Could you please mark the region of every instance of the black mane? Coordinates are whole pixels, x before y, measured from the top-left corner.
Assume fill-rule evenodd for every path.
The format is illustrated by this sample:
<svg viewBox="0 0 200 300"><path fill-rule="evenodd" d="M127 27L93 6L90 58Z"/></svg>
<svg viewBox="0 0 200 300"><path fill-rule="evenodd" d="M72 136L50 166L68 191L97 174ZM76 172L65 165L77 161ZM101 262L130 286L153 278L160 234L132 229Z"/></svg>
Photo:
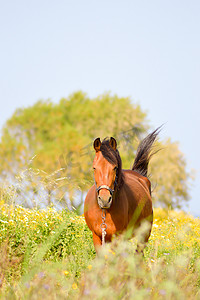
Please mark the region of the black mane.
<svg viewBox="0 0 200 300"><path fill-rule="evenodd" d="M115 150L111 147L109 143L109 139L107 138L105 138L102 142L100 149L104 158L109 162L114 165L117 165L117 188L118 190L121 186L123 182L122 164L121 158L118 150L117 149Z"/></svg>
<svg viewBox="0 0 200 300"><path fill-rule="evenodd" d="M133 165L132 170L142 175L143 176L148 177L148 168L149 162L151 157L160 150L160 149L152 151L153 147L153 145L160 131L162 126L161 126L155 130L144 139L142 141L138 147ZM124 181L122 169L122 163L120 155L118 149L114 150L111 146L110 144L110 140L106 137L102 142L100 149L104 158L109 162L114 165L117 165L118 169L117 172L117 189L119 189L123 183Z"/></svg>

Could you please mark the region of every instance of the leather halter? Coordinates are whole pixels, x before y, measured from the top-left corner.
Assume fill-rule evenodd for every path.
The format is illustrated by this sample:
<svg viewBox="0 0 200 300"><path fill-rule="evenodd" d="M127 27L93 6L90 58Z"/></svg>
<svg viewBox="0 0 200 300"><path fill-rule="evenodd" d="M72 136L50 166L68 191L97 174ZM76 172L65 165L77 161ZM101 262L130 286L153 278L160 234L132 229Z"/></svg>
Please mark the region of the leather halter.
<svg viewBox="0 0 200 300"><path fill-rule="evenodd" d="M112 189L108 186L106 185L102 185L98 187L97 187L95 179L94 178L97 194L98 194L101 189L106 189L110 191L111 196L113 196L114 191L116 186L117 186L117 177L118 179L117 173L116 173L114 185L114 189Z"/></svg>
<svg viewBox="0 0 200 300"><path fill-rule="evenodd" d="M112 190L109 186L105 185L102 185L97 188L96 189L97 193L102 189L106 189L110 191L111 197L113 195L114 191L115 190Z"/></svg>

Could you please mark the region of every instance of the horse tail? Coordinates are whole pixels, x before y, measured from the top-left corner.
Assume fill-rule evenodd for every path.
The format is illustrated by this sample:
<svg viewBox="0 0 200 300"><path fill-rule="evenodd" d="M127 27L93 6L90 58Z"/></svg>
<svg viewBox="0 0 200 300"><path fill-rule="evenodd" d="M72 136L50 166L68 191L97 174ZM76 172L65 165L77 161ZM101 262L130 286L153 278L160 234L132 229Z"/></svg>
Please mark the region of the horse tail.
<svg viewBox="0 0 200 300"><path fill-rule="evenodd" d="M143 139L139 145L137 150L135 159L133 165L132 170L137 172L143 176L147 177L148 169L148 165L151 157L161 149L156 150L152 152L152 148L155 141L161 129L161 126L160 126L146 137L146 138Z"/></svg>

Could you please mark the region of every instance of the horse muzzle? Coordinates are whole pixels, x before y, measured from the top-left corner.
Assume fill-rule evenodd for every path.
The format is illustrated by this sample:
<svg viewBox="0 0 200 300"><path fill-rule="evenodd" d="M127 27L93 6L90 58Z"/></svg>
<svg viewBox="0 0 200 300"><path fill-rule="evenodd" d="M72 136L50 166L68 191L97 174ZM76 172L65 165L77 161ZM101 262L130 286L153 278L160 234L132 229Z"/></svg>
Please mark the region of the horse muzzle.
<svg viewBox="0 0 200 300"><path fill-rule="evenodd" d="M97 197L98 204L101 209L109 209L111 207L112 201L112 196L109 196L108 199L105 199L98 195L98 199Z"/></svg>
<svg viewBox="0 0 200 300"><path fill-rule="evenodd" d="M105 185L102 185L97 188L96 187L97 194L97 198L98 204L101 209L105 208L106 209L110 208L110 207L112 203L112 198L114 191L115 190L112 190L109 186ZM109 197L108 195L101 195L99 194L101 189L105 189L109 191L110 193Z"/></svg>

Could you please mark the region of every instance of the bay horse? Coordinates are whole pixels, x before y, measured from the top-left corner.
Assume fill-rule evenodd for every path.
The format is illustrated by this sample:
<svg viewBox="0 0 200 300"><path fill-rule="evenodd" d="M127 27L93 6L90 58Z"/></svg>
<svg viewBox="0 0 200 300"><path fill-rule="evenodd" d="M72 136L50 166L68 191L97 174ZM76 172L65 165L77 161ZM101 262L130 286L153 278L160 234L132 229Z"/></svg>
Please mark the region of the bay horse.
<svg viewBox="0 0 200 300"><path fill-rule="evenodd" d="M117 142L113 137L104 139L101 143L100 137L95 139L93 145L95 152L95 157L93 162L94 176L94 184L89 190L86 197L84 207L84 216L87 224L93 235L93 241L96 252L97 252L102 243L111 241L113 235L119 234L126 230L131 229L131 236L135 236L136 230L145 222L148 224L139 243L136 252L142 252L150 236L153 220L153 212L151 194L151 184L147 174L150 157L158 151L152 152L152 147L156 139L159 132L159 127L143 140L138 147L132 169L128 170L122 170L122 161L117 146Z"/></svg>

